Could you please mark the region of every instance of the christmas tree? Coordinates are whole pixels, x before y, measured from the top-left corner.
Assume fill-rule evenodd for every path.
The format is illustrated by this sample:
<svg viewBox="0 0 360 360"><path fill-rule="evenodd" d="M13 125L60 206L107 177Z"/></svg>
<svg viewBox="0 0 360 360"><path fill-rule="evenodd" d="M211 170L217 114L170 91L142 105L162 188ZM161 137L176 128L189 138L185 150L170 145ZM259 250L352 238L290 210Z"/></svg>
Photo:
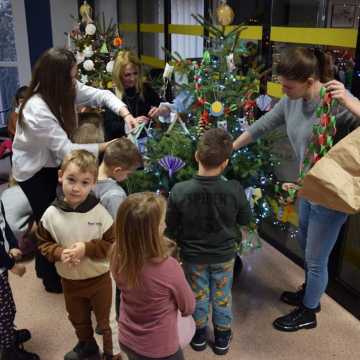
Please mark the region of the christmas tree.
<svg viewBox="0 0 360 360"><path fill-rule="evenodd" d="M78 66L79 79L82 83L99 88L113 89L112 78L112 72L115 58L118 52L122 47L123 41L119 34L117 23L113 24L112 19L107 25L103 13L102 19L93 21L91 17L92 11L90 6L85 1L80 8L81 19L74 19L76 23L72 31L68 34L68 48L74 52Z"/></svg>
<svg viewBox="0 0 360 360"><path fill-rule="evenodd" d="M144 170L136 172L128 180L126 185L129 192L150 190L157 191L166 195L176 182L189 179L197 172L197 165L194 158L197 141L203 132L210 127L224 127L236 138L255 121L256 100L259 94L259 80L263 74L260 67L251 67L244 72L244 62L248 63L249 49L240 39L240 34L246 27L239 25L228 31L224 24L217 27L198 15L194 17L204 28L209 35L205 40L208 45L200 61L191 61L184 59L177 53L171 55L172 60L165 69L166 79L170 78L168 69L173 69L176 75L175 91L177 95L174 101L175 110L181 111L172 117L171 124L158 122L147 127L148 138L139 140L139 144L144 151L146 162ZM234 153L224 176L233 179L238 179L245 187L249 187L249 196L256 212L258 221L269 214L271 209L266 195L273 186L274 180L273 169L277 161L271 154L270 148L275 138L268 137Z"/></svg>

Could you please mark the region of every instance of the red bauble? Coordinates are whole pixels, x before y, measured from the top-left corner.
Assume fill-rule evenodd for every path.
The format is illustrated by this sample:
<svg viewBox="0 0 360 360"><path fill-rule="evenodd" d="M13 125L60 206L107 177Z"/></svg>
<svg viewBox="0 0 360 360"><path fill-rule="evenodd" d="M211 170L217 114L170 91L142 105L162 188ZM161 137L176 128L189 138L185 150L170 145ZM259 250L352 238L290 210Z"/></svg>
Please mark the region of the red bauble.
<svg viewBox="0 0 360 360"><path fill-rule="evenodd" d="M326 127L330 124L330 116L327 114L323 114L320 119L320 122L321 126Z"/></svg>
<svg viewBox="0 0 360 360"><path fill-rule="evenodd" d="M326 142L327 138L326 134L320 134L318 137L318 141L319 145L324 145Z"/></svg>

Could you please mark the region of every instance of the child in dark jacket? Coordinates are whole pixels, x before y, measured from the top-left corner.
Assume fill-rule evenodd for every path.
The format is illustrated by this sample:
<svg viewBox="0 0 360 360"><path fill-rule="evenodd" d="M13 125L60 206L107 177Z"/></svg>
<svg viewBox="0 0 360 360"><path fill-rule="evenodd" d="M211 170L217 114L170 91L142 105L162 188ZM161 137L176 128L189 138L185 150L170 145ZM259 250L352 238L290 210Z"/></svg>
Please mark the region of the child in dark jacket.
<svg viewBox="0 0 360 360"><path fill-rule="evenodd" d="M178 183L173 188L170 194L166 221L169 235L177 241L180 247L180 255L183 262L185 273L195 295L196 301L196 308L194 314L197 329L191 343L194 350L201 351L207 347L207 326L210 301L212 305L215 340L214 353L222 355L228 352L232 334L231 329L232 314L231 307L231 291L235 255L236 231L237 224L244 225L249 223L251 216L251 211L243 189L239 182L235 180L227 181L221 175L228 163L232 150L232 138L225 130L218 128L206 131L199 141L195 157L199 165L199 172L190 180Z"/></svg>
<svg viewBox="0 0 360 360"><path fill-rule="evenodd" d="M0 214L0 356L1 360L39 360L39 356L33 353L28 352L22 347L22 343L28 341L31 337L30 333L27 329L16 330L14 324L16 309L10 285L8 279L8 272L9 270L16 275L21 276L25 275L26 269L23 265L16 263L16 259L21 256L21 252L16 247L16 240L7 223L3 211L1 207Z"/></svg>

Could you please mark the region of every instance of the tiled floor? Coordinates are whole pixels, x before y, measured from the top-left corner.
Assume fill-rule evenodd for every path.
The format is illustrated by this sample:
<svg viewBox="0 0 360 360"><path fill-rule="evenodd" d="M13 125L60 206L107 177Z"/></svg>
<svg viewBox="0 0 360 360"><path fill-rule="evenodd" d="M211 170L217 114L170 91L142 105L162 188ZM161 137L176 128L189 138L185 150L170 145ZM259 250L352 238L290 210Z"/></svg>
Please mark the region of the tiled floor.
<svg viewBox="0 0 360 360"><path fill-rule="evenodd" d="M244 258L245 266L234 288L233 295L234 327L234 337L231 351L222 359L251 360L329 360L360 360L360 322L330 298L326 296L322 299L322 310L318 317L318 328L310 330L304 330L294 333L281 333L272 328L272 321L278 316L286 313L292 308L278 301L282 289L295 289L302 281L302 270L265 242L263 248ZM67 319L62 295L47 294L43 289L40 282L35 278L33 262L29 262L27 274L22 278L11 276L11 281L18 309L16 323L18 327L29 327L34 337L25 347L40 354L42 360L62 360L64 355L76 342L73 330ZM188 348L184 351L187 360L207 360L216 358L210 348L198 354Z"/></svg>

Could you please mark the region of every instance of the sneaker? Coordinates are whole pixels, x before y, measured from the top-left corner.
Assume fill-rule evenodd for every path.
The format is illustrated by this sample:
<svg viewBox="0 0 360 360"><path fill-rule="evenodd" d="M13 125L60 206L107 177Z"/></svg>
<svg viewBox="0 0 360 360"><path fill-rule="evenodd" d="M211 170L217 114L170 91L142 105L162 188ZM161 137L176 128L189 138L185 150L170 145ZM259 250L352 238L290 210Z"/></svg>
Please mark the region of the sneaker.
<svg viewBox="0 0 360 360"><path fill-rule="evenodd" d="M192 339L190 344L194 351L202 351L206 349L207 345L207 327L203 327L203 328L196 329L196 331L193 338Z"/></svg>
<svg viewBox="0 0 360 360"><path fill-rule="evenodd" d="M99 348L95 340L91 341L87 342L83 341L79 341L72 351L68 352L64 357L64 360L80 360L85 359L89 357L97 355L99 356L100 355L99 350Z"/></svg>
<svg viewBox="0 0 360 360"><path fill-rule="evenodd" d="M15 329L15 345L17 346L26 342L30 340L31 338L31 334L29 330L25 329L18 329L20 330Z"/></svg>
<svg viewBox="0 0 360 360"><path fill-rule="evenodd" d="M280 297L280 300L289 305L300 307L298 306L302 306L302 303L305 291L305 284L302 284L298 291L297 292L293 292L287 291L283 292ZM316 312L320 312L321 310L321 306L320 304L313 310Z"/></svg>
<svg viewBox="0 0 360 360"><path fill-rule="evenodd" d="M232 337L232 331L230 330L222 330L222 331L215 328L214 331L215 340L214 347L214 353L218 355L224 355L228 352L230 348L230 344Z"/></svg>
<svg viewBox="0 0 360 360"><path fill-rule="evenodd" d="M317 327L316 315L315 311L307 308L303 306L298 307L287 315L278 318L273 322L273 326L278 330L283 331L289 331L287 332L296 331L302 329L309 329Z"/></svg>
<svg viewBox="0 0 360 360"><path fill-rule="evenodd" d="M40 358L37 354L33 353L27 351L21 347L16 346L12 348L4 350L2 352L1 360L40 360Z"/></svg>

